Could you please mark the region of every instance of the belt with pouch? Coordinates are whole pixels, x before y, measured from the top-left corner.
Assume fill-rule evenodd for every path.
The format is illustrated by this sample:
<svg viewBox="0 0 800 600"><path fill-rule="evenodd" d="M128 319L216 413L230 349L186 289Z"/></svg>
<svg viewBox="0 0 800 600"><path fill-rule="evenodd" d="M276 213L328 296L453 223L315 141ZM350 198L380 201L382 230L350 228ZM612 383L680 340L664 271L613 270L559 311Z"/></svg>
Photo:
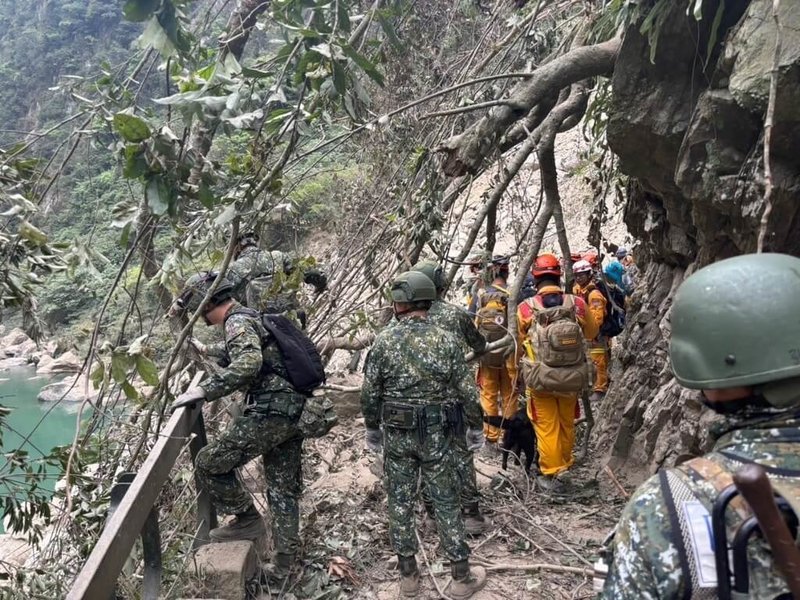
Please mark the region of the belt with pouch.
<svg viewBox="0 0 800 600"><path fill-rule="evenodd" d="M419 405L391 402L387 402L383 404L382 415L382 422L385 427L404 430L416 430L421 442L425 439L429 426L438 426L443 429L450 430L450 420L447 415L454 405Z"/></svg>

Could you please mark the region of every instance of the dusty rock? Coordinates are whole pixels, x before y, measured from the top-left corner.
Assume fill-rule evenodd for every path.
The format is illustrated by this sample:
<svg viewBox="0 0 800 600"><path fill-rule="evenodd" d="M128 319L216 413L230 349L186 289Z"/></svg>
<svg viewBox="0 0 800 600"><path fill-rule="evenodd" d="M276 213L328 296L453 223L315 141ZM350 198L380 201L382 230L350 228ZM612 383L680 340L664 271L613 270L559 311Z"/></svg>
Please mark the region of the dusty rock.
<svg viewBox="0 0 800 600"><path fill-rule="evenodd" d="M257 564L255 546L251 541L236 541L232 542L207 544L199 548L195 555L195 563L198 575L202 577L205 584L204 596L208 598L218 598L226 600L245 600L246 596L245 582L256 574Z"/></svg>
<svg viewBox="0 0 800 600"><path fill-rule="evenodd" d="M676 2L664 19L652 64L648 39L634 25L626 32L612 78L613 102L608 124L608 143L620 160L621 171L632 177L625 208L625 221L632 234L644 242L639 253L640 281L629 313L628 330L614 342L623 370L615 375L599 415L599 447L610 448L615 467L630 473L644 466L647 471L670 463L678 455L700 453L708 447L709 414L692 395L675 384L668 361L669 310L677 289L688 274L712 261L755 250L764 203L762 130L775 37L771 0L755 0L726 4L716 37L711 40L711 19L697 20ZM773 169L776 174L767 250L799 254L800 205L796 200L800 187L800 157L795 148L800 129L800 45L800 3L781 4L784 49L780 59L778 106L773 134ZM711 41L711 56L705 55Z"/></svg>
<svg viewBox="0 0 800 600"><path fill-rule="evenodd" d="M0 348L5 348L20 345L30 340L29 336L20 328L16 328L0 339Z"/></svg>
<svg viewBox="0 0 800 600"><path fill-rule="evenodd" d="M46 355L42 356L37 367L37 373L47 374L52 373L74 373L79 371L84 361L70 350L58 357L54 359Z"/></svg>
<svg viewBox="0 0 800 600"><path fill-rule="evenodd" d="M43 387L38 394L37 399L42 402L54 402L63 400L69 402L82 402L87 399L91 400L97 397L97 393L88 377L79 375L75 377L69 377L63 380L49 384Z"/></svg>
<svg viewBox="0 0 800 600"><path fill-rule="evenodd" d="M0 577L5 576L13 576L15 569L23 567L31 553L31 549L26 541L8 534L0 534Z"/></svg>

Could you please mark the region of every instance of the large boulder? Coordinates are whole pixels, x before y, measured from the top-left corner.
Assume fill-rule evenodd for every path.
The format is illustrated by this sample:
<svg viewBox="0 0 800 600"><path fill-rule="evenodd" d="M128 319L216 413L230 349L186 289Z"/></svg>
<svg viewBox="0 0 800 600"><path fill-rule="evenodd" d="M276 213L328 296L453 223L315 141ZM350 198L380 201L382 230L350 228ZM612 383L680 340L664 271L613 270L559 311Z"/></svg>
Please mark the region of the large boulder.
<svg viewBox="0 0 800 600"><path fill-rule="evenodd" d="M81 402L95 399L98 395L91 382L86 376L80 375L74 377L68 377L63 380L49 384L43 387L38 394L37 399L42 402L55 402L59 401L76 402Z"/></svg>
<svg viewBox="0 0 800 600"><path fill-rule="evenodd" d="M82 368L83 360L71 351L67 351L56 359L46 355L41 356L37 366L37 373L42 374L76 373Z"/></svg>
<svg viewBox="0 0 800 600"><path fill-rule="evenodd" d="M12 578L16 575L15 571L24 567L27 560L31 554L32 550L28 543L24 540L9 534L0 534L0 577Z"/></svg>
<svg viewBox="0 0 800 600"><path fill-rule="evenodd" d="M617 467L630 473L671 463L678 455L698 453L708 448L710 414L698 403L696 394L681 389L672 378L668 356L669 314L673 296L685 277L711 261L755 250L764 206L763 129L776 36L771 0L725 3L716 33L713 18L722 0L705 0L701 22L686 12L685 3L673 3L664 17L652 62L649 39L640 33L640 23L627 29L612 80L613 101L608 123L608 142L620 161L620 168L632 178L625 209L625 220L631 234L643 242L639 255L641 272L636 301L629 309L628 330L614 343L624 368L614 381L600 411L600 446L610 449ZM800 255L800 154L795 150L800 128L800 2L782 2L783 50L779 60L779 88L773 133L773 210L765 249Z"/></svg>

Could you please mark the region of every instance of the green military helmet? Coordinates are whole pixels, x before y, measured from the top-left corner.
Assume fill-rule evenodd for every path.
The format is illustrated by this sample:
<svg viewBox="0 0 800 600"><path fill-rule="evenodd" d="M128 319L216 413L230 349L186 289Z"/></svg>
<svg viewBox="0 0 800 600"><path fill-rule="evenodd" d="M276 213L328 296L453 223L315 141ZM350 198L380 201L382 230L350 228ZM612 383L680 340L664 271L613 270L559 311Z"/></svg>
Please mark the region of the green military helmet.
<svg viewBox="0 0 800 600"><path fill-rule="evenodd" d="M424 274L433 282L436 289L441 290L445 288L446 284L443 269L441 265L433 261L424 261L416 264L412 269L413 272L419 272Z"/></svg>
<svg viewBox="0 0 800 600"><path fill-rule="evenodd" d="M218 275L217 272L210 271L196 274L190 277L186 282L183 289L175 302L176 308L194 313L198 308ZM220 282L216 290L207 307L209 310L218 304L228 299L232 296L233 285L227 278L223 277Z"/></svg>
<svg viewBox="0 0 800 600"><path fill-rule="evenodd" d="M681 385L694 389L719 389L737 387L756 387L773 406L784 406L795 403L800 396L800 279L800 259L784 254L749 254L721 261L701 269L686 280L679 289L672 307L670 353L673 372Z"/></svg>
<svg viewBox="0 0 800 600"><path fill-rule="evenodd" d="M425 301L435 301L437 296L435 285L429 277L418 271L407 271L396 277L391 286L391 297L394 302L414 303Z"/></svg>

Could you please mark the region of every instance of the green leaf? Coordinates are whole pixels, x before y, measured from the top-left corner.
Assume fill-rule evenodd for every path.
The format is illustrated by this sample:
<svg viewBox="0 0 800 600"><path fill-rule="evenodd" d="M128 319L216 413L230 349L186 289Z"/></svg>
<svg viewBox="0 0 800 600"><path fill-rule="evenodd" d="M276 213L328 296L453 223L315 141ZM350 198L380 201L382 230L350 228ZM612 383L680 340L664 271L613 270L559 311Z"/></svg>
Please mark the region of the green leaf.
<svg viewBox="0 0 800 600"><path fill-rule="evenodd" d="M378 71L376 66L364 56L359 53L348 44L343 44L341 47L344 54L354 62L372 79L381 87L384 85L384 76Z"/></svg>
<svg viewBox="0 0 800 600"><path fill-rule="evenodd" d="M93 385L93 389L98 389L101 385L103 381L105 373L104 365L100 360L92 371L90 375L90 379Z"/></svg>
<svg viewBox="0 0 800 600"><path fill-rule="evenodd" d="M123 12L126 19L135 22L142 22L151 16L159 7L161 0L127 0L123 7Z"/></svg>
<svg viewBox="0 0 800 600"><path fill-rule="evenodd" d="M161 176L155 176L147 181L145 189L145 196L147 204L150 208L154 215L160 216L166 213L170 205L170 192L168 187Z"/></svg>
<svg viewBox="0 0 800 600"><path fill-rule="evenodd" d="M121 384L126 381L128 372L133 364L133 358L125 353L120 353L116 352L112 354L111 365L111 376L116 383Z"/></svg>
<svg viewBox="0 0 800 600"><path fill-rule="evenodd" d="M346 91L346 73L340 62L336 60L331 61L333 73L333 83L336 90L339 95L344 95Z"/></svg>
<svg viewBox="0 0 800 600"><path fill-rule="evenodd" d="M23 221L19 228L19 236L37 246L44 246L47 242L47 235L42 231L27 221Z"/></svg>
<svg viewBox="0 0 800 600"><path fill-rule="evenodd" d="M131 114L123 112L117 112L113 118L113 124L115 129L125 141L135 143L143 141L150 137L151 133L150 128L144 120Z"/></svg>
<svg viewBox="0 0 800 600"><path fill-rule="evenodd" d="M274 71L264 71L250 67L242 67L242 75L245 77L253 78L257 79L270 77L274 75Z"/></svg>
<svg viewBox="0 0 800 600"><path fill-rule="evenodd" d="M144 157L144 153L138 144L129 144L125 146L124 155L125 161L123 167L123 176L127 179L136 179L144 175L148 172L148 166Z"/></svg>
<svg viewBox="0 0 800 600"><path fill-rule="evenodd" d="M135 401L139 399L139 393L127 380L120 385L123 391L128 399Z"/></svg>
<svg viewBox="0 0 800 600"><path fill-rule="evenodd" d="M205 208L212 209L216 202L216 198L213 193L211 189L207 184L202 182L199 187L198 198Z"/></svg>
<svg viewBox="0 0 800 600"><path fill-rule="evenodd" d="M382 11L377 11L377 18L392 47L399 52L405 52L405 46L399 38L393 25L389 19L384 15Z"/></svg>
<svg viewBox="0 0 800 600"><path fill-rule="evenodd" d="M144 382L149 385L154 386L158 385L159 381L159 377L157 368L151 360L142 354L137 354L135 358L137 371Z"/></svg>
<svg viewBox="0 0 800 600"><path fill-rule="evenodd" d="M725 0L721 0L720 4L713 20L710 34L706 50L707 56L704 64L704 68L708 69L708 64L712 56L714 48L718 40L720 24L726 7Z"/></svg>

